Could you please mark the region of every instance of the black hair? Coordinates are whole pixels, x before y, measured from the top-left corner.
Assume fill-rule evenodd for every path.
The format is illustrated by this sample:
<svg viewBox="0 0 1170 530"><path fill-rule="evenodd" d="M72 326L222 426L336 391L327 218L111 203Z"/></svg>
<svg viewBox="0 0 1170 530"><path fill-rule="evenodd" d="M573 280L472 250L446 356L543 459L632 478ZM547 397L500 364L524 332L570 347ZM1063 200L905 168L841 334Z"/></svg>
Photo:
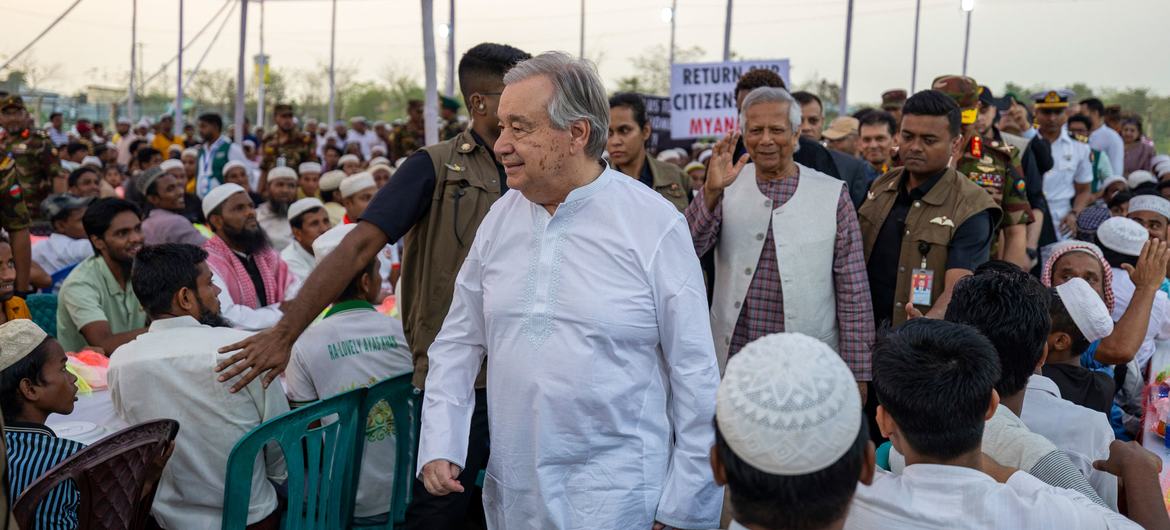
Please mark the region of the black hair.
<svg viewBox="0 0 1170 530"><path fill-rule="evenodd" d="M990 260L980 265L972 272L976 275L987 273L997 273L1014 274L1023 270L1016 264L1002 260Z"/></svg>
<svg viewBox="0 0 1170 530"><path fill-rule="evenodd" d="M981 444L986 414L1000 370L994 346L975 329L965 325L939 320L918 318L879 336L873 350L873 384L879 403L897 424L907 443L917 452L927 457L948 460L977 449Z"/></svg>
<svg viewBox="0 0 1170 530"><path fill-rule="evenodd" d="M1049 313L1049 297L1045 288L1038 279L1019 269L1013 268L989 268L962 280L955 286L945 313L945 320L972 326L990 340L998 353L1001 375L995 386L1001 397L1013 396L1026 388L1028 379L1041 361L1051 324Z"/></svg>
<svg viewBox="0 0 1170 530"><path fill-rule="evenodd" d="M1123 126L1127 124L1131 124L1135 126L1140 137L1144 133L1143 128L1143 124L1141 118L1137 116L1130 116L1122 119L1121 124Z"/></svg>
<svg viewBox="0 0 1170 530"><path fill-rule="evenodd" d="M1111 208L1118 207L1129 202L1133 198L1134 194L1130 190L1124 189L1117 192L1109 202L1107 207Z"/></svg>
<svg viewBox="0 0 1170 530"><path fill-rule="evenodd" d="M93 173L100 178L100 175L96 169L86 166L82 166L70 172L67 178L67 186L72 187L76 186L79 179L86 173Z"/></svg>
<svg viewBox="0 0 1170 530"><path fill-rule="evenodd" d="M824 110L824 106L820 97L808 91L798 91L791 94L794 99L802 106L803 106L815 101L822 110Z"/></svg>
<svg viewBox="0 0 1170 530"><path fill-rule="evenodd" d="M863 126L885 125L892 137L897 134L897 122L893 115L888 112L881 110L872 109L867 112L862 113L856 117L859 121L859 130Z"/></svg>
<svg viewBox="0 0 1170 530"><path fill-rule="evenodd" d="M1084 105L1091 111L1103 117L1105 116L1105 106L1101 100L1095 97L1091 97L1080 101L1080 105Z"/></svg>
<svg viewBox="0 0 1170 530"><path fill-rule="evenodd" d="M88 151L88 147L86 145L79 142L73 142L66 145L65 152L70 156L82 151Z"/></svg>
<svg viewBox="0 0 1170 530"><path fill-rule="evenodd" d="M331 150L336 152L339 157L344 155L344 151L339 147L335 145L326 145L323 149L323 151L327 151Z"/></svg>
<svg viewBox="0 0 1170 530"><path fill-rule="evenodd" d="M609 108L625 107L630 109L634 119L639 128L644 128L648 122L646 111L646 107L644 99L641 95L634 93L624 92L615 94L609 98Z"/></svg>
<svg viewBox="0 0 1170 530"><path fill-rule="evenodd" d="M1051 332L1059 332L1066 333L1071 339L1071 354L1078 357L1089 348L1090 344L1071 317L1058 292L1055 288L1050 288L1050 304Z"/></svg>
<svg viewBox="0 0 1170 530"><path fill-rule="evenodd" d="M837 461L825 468L808 474L790 476L776 475L759 470L736 455L727 443L716 422L715 431L715 449L724 468L736 519L741 524L793 530L812 530L822 528L845 517L857 486L869 439L866 418L863 414L858 434L853 444Z"/></svg>
<svg viewBox="0 0 1170 530"><path fill-rule="evenodd" d="M360 281L363 274L369 274L371 278L375 283L375 288L380 290L381 284L379 270L380 264L379 260L375 257L360 271L356 274L338 297L337 300L342 301L355 299L359 297Z"/></svg>
<svg viewBox="0 0 1170 530"><path fill-rule="evenodd" d="M148 145L147 141L143 139L139 139L131 142L129 148L130 154L136 155L139 150Z"/></svg>
<svg viewBox="0 0 1170 530"><path fill-rule="evenodd" d="M208 254L202 249L191 244L171 243L144 246L135 257L131 274L131 282L136 296L147 314L152 317L171 311L175 294L184 287L196 291L199 272L199 264L206 261Z"/></svg>
<svg viewBox="0 0 1170 530"><path fill-rule="evenodd" d="M58 117L63 117L63 113L56 111L50 113L49 118L51 120Z"/></svg>
<svg viewBox="0 0 1170 530"><path fill-rule="evenodd" d="M133 212L137 217L141 218L141 211L134 203L118 198L104 198L91 202L82 219L86 235L92 237L103 238L113 219L117 214L127 211Z"/></svg>
<svg viewBox="0 0 1170 530"><path fill-rule="evenodd" d="M310 209L303 212L299 215L293 218L290 218L289 221L290 227L299 230L303 228L304 219L304 215L311 213L314 213L324 211L323 207L318 206Z"/></svg>
<svg viewBox="0 0 1170 530"><path fill-rule="evenodd" d="M144 147L139 149L135 156L136 159L140 165L148 164L154 156L162 156L162 153L151 147Z"/></svg>
<svg viewBox="0 0 1170 530"><path fill-rule="evenodd" d="M1113 268L1120 268L1124 264L1128 264L1133 267L1137 266L1138 257L1120 253L1109 248L1107 246L1101 245L1102 256Z"/></svg>
<svg viewBox="0 0 1170 530"><path fill-rule="evenodd" d="M1070 117L1069 117L1067 122L1070 126L1073 123L1080 123L1085 126L1087 130L1092 131L1092 124L1091 120L1088 116L1081 114L1076 114Z"/></svg>
<svg viewBox="0 0 1170 530"><path fill-rule="evenodd" d="M517 48L508 45L492 43L482 43L473 47L463 54L458 65L458 78L462 94L465 100L469 99L471 94L489 89L502 82L505 73L519 62L529 59L531 55Z"/></svg>
<svg viewBox="0 0 1170 530"><path fill-rule="evenodd" d="M218 130L222 132L223 128L223 119L219 114L213 113L204 113L197 118L198 122L203 122L213 126Z"/></svg>
<svg viewBox="0 0 1170 530"><path fill-rule="evenodd" d="M35 349L23 358L0 372L0 406L5 422L10 423L21 413L24 403L24 399L20 389L20 382L25 379L39 385L44 384L43 370L49 359L49 342L52 338L47 336Z"/></svg>
<svg viewBox="0 0 1170 530"><path fill-rule="evenodd" d="M756 88L767 87L786 89L784 81L778 74L772 70L763 68L753 68L741 76L737 83L734 94L737 98L740 93L745 91L750 92Z"/></svg>
<svg viewBox="0 0 1170 530"><path fill-rule="evenodd" d="M952 137L960 135L961 126L961 111L954 99L936 90L924 90L916 93L907 100L902 109L903 116L909 115L946 117L948 123L948 129Z"/></svg>

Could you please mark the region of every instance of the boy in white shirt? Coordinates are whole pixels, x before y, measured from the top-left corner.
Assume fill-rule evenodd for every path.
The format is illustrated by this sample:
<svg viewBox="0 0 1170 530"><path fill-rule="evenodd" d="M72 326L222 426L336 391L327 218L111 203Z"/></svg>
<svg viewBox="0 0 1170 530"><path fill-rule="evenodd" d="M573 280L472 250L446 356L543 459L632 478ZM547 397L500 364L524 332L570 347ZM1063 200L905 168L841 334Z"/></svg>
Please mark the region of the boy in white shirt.
<svg viewBox="0 0 1170 530"><path fill-rule="evenodd" d="M379 296L378 262L376 258L350 283L321 320L306 330L295 343L286 373L285 390L293 408L361 386L365 386L413 371L412 357L400 322L378 312L371 303ZM385 522L390 508L395 462L395 422L388 404L380 403L371 411L365 430L366 442L354 514L355 522L362 524L380 524ZM356 225L349 224L334 227L317 238L312 245L317 261L324 259Z"/></svg>

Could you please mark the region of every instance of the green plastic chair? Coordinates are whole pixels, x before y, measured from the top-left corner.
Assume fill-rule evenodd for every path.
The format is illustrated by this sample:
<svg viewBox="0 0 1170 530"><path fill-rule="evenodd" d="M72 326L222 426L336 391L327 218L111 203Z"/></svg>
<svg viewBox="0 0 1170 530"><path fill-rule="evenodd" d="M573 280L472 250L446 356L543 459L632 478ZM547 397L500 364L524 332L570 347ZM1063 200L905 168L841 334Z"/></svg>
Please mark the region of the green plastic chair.
<svg viewBox="0 0 1170 530"><path fill-rule="evenodd" d="M288 471L288 508L283 517L282 530L338 530L346 528L352 497L346 497L346 490L354 475L355 449L364 429L359 427L359 409L367 390L362 387L296 409L272 419L257 427L242 438L232 450L228 461L222 526L223 530L243 530L246 526L250 500L251 478L257 454L270 442L276 442L282 451ZM336 420L326 425L320 423L324 420Z"/></svg>
<svg viewBox="0 0 1170 530"><path fill-rule="evenodd" d="M30 313L31 319L35 323L50 336L55 338L57 335L57 314L58 298L56 294L37 293L27 296L25 301Z"/></svg>
<svg viewBox="0 0 1170 530"><path fill-rule="evenodd" d="M410 502L415 478L416 453L420 428L421 392L412 385L412 372L381 381L368 387L358 415L362 426L366 425L367 419L376 405L383 401L389 404L393 417L396 440L396 453L393 491L387 523L372 526L351 525L355 529L381 529L390 530L405 522L406 509ZM356 456L352 481L346 491L345 498L349 499L349 515L352 520L353 504L356 494L365 444L365 436L358 436L355 452Z"/></svg>

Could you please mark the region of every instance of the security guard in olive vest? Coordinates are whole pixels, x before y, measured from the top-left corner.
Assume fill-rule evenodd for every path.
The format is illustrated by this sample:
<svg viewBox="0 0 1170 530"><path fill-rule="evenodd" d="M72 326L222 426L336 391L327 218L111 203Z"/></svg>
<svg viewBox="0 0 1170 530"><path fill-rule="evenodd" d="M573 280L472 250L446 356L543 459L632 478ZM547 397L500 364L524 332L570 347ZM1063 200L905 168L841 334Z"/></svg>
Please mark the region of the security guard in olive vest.
<svg viewBox="0 0 1170 530"><path fill-rule="evenodd" d="M471 117L469 128L450 140L422 148L407 158L369 204L355 228L306 280L296 300L281 306L285 316L276 326L222 350L244 349L218 368L225 370L220 377L251 368L250 373L268 370L267 381L288 362L289 352L297 337L349 282L386 244L405 238L400 291L398 295L405 332L414 362L413 385L423 389L428 369L427 351L439 332L452 301L455 280L472 245L478 227L494 202L507 190L506 175L491 149L499 134L497 110L505 72L518 62L529 58L529 54L505 44L480 44L467 51L459 63L459 83ZM415 481L405 528L434 529L456 529L482 525L483 512L472 501L480 494L475 485L478 473L486 467L488 452L486 378L482 367L476 382L475 401L467 457L458 480L466 486L465 491L440 497L430 495L420 481ZM249 377L238 379L237 387L248 383ZM226 363L238 363L229 371Z"/></svg>
<svg viewBox="0 0 1170 530"><path fill-rule="evenodd" d="M8 232L16 268L16 292L28 292L31 262L30 217L28 207L28 188L22 184L26 180L38 185L45 174L43 167L56 167L56 152L47 134L42 131L31 131L28 127L29 116L20 95L0 93L0 227ZM55 177L58 173L49 173Z"/></svg>
<svg viewBox="0 0 1170 530"><path fill-rule="evenodd" d="M1027 239L1026 226L1032 222L1031 208L1026 195L1025 181L1017 165L1015 147L982 137L976 131L975 124L979 110L980 86L973 78L954 75L936 77L931 87L953 98L961 110L963 148L955 164L956 171L985 189L1001 209L1003 213L992 242L991 257L1012 262L1024 269L1030 268L1031 262L1027 254Z"/></svg>
<svg viewBox="0 0 1170 530"><path fill-rule="evenodd" d="M315 138L313 134L301 131L295 124L293 107L288 104L276 104L274 108L274 118L277 128L263 138L261 148L263 156L260 167L264 176L261 180L261 188L265 189L267 171L275 167L290 167L296 169L303 162L316 161L316 151Z"/></svg>

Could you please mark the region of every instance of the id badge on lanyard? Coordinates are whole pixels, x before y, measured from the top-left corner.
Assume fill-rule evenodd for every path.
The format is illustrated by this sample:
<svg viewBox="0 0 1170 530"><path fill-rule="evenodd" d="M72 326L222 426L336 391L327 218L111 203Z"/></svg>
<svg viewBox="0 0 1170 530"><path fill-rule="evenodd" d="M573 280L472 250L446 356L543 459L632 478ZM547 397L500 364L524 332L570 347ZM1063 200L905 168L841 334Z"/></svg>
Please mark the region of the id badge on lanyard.
<svg viewBox="0 0 1170 530"><path fill-rule="evenodd" d="M930 249L930 245L925 242L920 242L918 247L922 257L921 266L912 270L911 283L911 301L913 305L924 306L930 306L932 303L932 294L934 278L934 271L927 268L927 255Z"/></svg>

